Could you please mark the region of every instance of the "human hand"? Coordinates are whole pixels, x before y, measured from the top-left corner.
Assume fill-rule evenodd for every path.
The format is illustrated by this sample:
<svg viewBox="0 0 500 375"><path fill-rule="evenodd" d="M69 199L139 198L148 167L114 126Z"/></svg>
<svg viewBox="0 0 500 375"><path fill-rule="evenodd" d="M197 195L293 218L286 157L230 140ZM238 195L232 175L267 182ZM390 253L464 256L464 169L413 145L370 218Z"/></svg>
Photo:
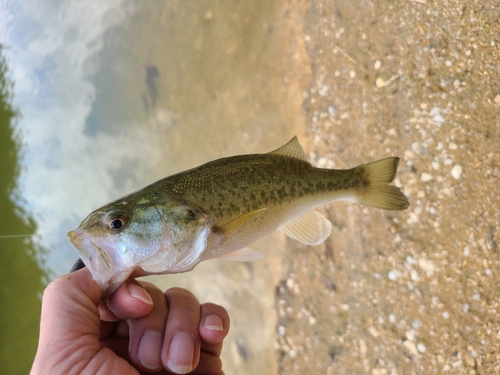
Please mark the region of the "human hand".
<svg viewBox="0 0 500 375"><path fill-rule="evenodd" d="M124 284L106 301L101 301L103 293L86 268L57 278L47 287L43 297L39 345L31 371L31 375L46 374L139 374L157 372L164 374L204 374L223 375L222 364L220 357L223 341L229 331L229 316L223 307L209 303L201 304L191 292L180 288L172 288L163 293L155 285L130 279Z"/></svg>

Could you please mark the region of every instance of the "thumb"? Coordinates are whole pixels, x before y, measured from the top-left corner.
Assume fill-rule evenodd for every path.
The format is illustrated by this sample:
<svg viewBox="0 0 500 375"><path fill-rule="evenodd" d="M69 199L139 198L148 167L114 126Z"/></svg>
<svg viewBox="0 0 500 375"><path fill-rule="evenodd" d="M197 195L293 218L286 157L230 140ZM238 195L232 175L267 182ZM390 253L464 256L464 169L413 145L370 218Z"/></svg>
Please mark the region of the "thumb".
<svg viewBox="0 0 500 375"><path fill-rule="evenodd" d="M39 344L33 367L38 367L45 370L59 368L62 363L66 366L74 366L78 363L68 364L69 357L75 358L75 362L93 357L100 349L99 335L100 331L100 320L97 306L101 300L103 291L93 279L86 268L60 277L49 284L43 294Z"/></svg>

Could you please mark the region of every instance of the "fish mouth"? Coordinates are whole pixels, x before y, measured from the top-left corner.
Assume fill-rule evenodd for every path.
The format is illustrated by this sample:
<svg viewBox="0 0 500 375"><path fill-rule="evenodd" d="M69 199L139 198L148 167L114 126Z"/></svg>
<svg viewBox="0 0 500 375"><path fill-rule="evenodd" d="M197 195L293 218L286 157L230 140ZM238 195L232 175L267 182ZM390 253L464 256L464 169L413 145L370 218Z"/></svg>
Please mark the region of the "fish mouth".
<svg viewBox="0 0 500 375"><path fill-rule="evenodd" d="M89 235L80 229L70 231L67 235L68 242L73 246L86 266L93 275L97 273L107 273L113 270L113 263L109 256L91 239Z"/></svg>

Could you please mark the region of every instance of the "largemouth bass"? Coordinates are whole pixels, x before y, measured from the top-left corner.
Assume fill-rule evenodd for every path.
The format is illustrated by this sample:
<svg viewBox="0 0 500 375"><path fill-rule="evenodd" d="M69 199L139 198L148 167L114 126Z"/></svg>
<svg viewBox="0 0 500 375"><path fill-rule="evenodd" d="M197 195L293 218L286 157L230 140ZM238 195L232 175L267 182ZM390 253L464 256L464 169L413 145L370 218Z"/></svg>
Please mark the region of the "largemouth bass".
<svg viewBox="0 0 500 375"><path fill-rule="evenodd" d="M101 287L110 294L131 275L136 276L185 272L193 269L200 261L218 257L240 260L252 260L263 256L247 247L253 243L277 230L305 244L317 245L330 235L331 223L314 208L336 200L346 200L387 210L402 210L408 207L408 200L398 188L389 184L394 178L399 161L398 157L391 157L346 170L338 170L315 168L308 162L296 136L285 145L271 153L243 155L219 159L190 170L167 177L95 210L75 230L68 233L68 239Z"/></svg>

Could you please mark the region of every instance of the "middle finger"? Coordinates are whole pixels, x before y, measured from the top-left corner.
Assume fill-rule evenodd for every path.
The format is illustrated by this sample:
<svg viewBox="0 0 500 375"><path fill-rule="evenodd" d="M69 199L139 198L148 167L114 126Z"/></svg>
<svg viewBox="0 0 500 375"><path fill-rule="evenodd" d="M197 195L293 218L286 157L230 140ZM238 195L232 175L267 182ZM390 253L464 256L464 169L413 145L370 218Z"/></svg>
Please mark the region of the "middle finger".
<svg viewBox="0 0 500 375"><path fill-rule="evenodd" d="M143 286L150 295L153 301L153 308L149 314L141 318L129 320L130 332L130 343L129 350L130 358L135 365L145 370L158 370L162 367L161 358L161 354L168 312L168 308L164 294L156 286L144 282Z"/></svg>

